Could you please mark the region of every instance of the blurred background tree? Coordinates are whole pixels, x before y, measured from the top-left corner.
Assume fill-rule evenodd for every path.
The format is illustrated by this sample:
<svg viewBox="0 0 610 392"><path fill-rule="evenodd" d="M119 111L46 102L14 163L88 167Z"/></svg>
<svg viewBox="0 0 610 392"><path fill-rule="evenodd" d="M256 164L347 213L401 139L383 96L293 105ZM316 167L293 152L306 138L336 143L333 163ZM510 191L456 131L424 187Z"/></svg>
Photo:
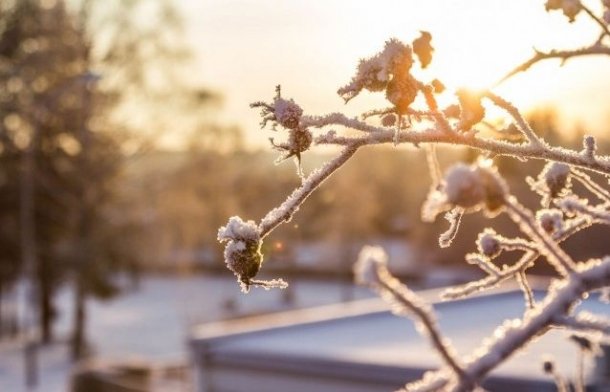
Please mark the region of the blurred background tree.
<svg viewBox="0 0 610 392"><path fill-rule="evenodd" d="M137 270L141 249L142 216L128 213L137 201L136 193L123 189L125 169L162 138L157 130L164 129L169 117L188 112L189 129L198 127L201 110L219 97L206 90L190 86L176 76L179 65L187 59L188 52L179 45L180 21L168 1L157 2L153 10L144 1L122 1L118 2L84 1L67 4L60 0L21 0L2 2L0 12L0 121L1 198L2 263L0 270L0 293L9 291L18 281L19 276L31 277L35 283L34 297L41 342L47 343L53 340L54 295L61 284L71 280L75 285L72 351L75 359L85 354L86 297L108 297L119 292L115 277L126 271L132 275ZM155 126L152 132L144 133L139 130Z"/></svg>

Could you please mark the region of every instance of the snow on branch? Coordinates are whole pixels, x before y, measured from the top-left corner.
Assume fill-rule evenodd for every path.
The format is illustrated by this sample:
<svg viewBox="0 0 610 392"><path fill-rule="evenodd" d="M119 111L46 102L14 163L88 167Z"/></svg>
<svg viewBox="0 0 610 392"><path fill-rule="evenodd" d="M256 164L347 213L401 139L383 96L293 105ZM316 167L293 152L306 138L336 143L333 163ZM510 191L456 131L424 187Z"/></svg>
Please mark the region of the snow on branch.
<svg viewBox="0 0 610 392"><path fill-rule="evenodd" d="M555 323L560 326L563 326L572 330L581 331L587 331L600 332L606 335L610 335L610 319L584 311L575 316L556 316Z"/></svg>
<svg viewBox="0 0 610 392"><path fill-rule="evenodd" d="M387 255L382 248L367 246L361 250L358 260L354 266L355 281L378 292L386 300L393 305L393 311L398 314L411 316L417 323L418 331L428 337L432 345L455 376L459 378L463 377L463 369L456 358L455 350L447 339L443 338L438 327L432 308L411 290L391 275L387 268Z"/></svg>

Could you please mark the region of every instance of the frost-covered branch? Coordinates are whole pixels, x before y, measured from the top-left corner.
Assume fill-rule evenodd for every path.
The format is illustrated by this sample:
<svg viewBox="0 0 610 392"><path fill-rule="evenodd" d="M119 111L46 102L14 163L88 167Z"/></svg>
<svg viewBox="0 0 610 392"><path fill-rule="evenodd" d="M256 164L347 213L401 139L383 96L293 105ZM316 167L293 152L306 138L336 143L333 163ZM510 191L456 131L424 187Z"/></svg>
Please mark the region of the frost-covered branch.
<svg viewBox="0 0 610 392"><path fill-rule="evenodd" d="M433 309L411 290L391 275L387 268L387 255L382 248L368 246L363 248L354 267L355 281L376 291L385 299L393 305L393 311L398 314L411 316L415 321L418 327L418 331L428 337L433 347L456 377L463 378L464 371L457 359L454 349L449 341L443 337L438 327L434 314Z"/></svg>
<svg viewBox="0 0 610 392"><path fill-rule="evenodd" d="M610 319L587 312L584 311L575 316L556 316L555 321L556 325L565 327L575 331L592 332L600 332L607 335L610 335Z"/></svg>
<svg viewBox="0 0 610 392"><path fill-rule="evenodd" d="M491 370L550 328L562 328L607 334L610 330L610 321L587 313L572 314L574 308L589 292L610 287L610 256L586 262L574 259L558 245L574 234L595 224L610 224L610 194L605 184L598 183L588 172L594 172L610 178L610 157L598 154L596 138L585 135L581 151L549 145L526 120L517 107L491 91L456 90L448 99L437 99L447 91L439 79L423 80L416 68L426 68L433 58L432 36L424 31L410 43L390 38L378 53L360 61L351 80L337 91L346 103L365 92L385 94L387 105L367 111L357 118L339 113L309 115L293 100L282 97L279 85L271 102L256 102L251 105L261 110L262 127L271 124L272 130L282 133L281 139L270 138L272 147L280 152L279 161L294 156L302 183L277 207L268 212L258 223L233 217L219 230L218 239L225 244L225 261L245 292L251 286L286 287L283 280L262 281L254 279L263 264L262 240L283 223L290 220L309 196L330 176L351 159L359 148L384 144L424 146L432 180L430 192L422 208L422 220L431 221L442 214L450 226L439 238L440 247L449 247L458 232L463 215L478 212L490 217L506 213L521 230L522 237L507 238L487 227L477 238L477 251L466 255L466 262L476 266L487 274L485 278L445 290L443 298L460 298L495 286L508 279L515 279L523 292L526 305L524 318L506 321L468 360L459 358L437 325L434 310L388 272L385 253L380 248L364 248L355 267L357 281L367 285L394 304L394 310L413 318L443 362L443 367L406 386L405 391L464 391L476 389ZM548 162L536 179L525 179L541 198L539 211L530 210L519 203L490 159L481 159L470 165L459 163L448 168L443 178L435 151L437 145L465 146L480 151L482 156L509 156L519 160L536 159ZM539 52L509 73L502 81L546 59L558 58L564 62L571 58L592 55L610 55L610 0L601 0L604 16L598 16L578 0L547 0L547 11L560 11L572 22L579 14L600 26L600 36L593 45L574 50ZM557 276L543 300L536 302L526 274L542 255L553 268ZM496 137L479 131L480 126L489 127L492 121L486 112L484 100L488 100L509 114L511 124L520 134L514 138ZM342 147L336 156L306 176L301 169L301 160L306 152L318 144ZM522 255L511 265L498 266L495 259L503 252L517 252ZM543 370L554 377L560 390L568 389L550 361L546 361ZM571 186L577 182L586 189L588 197L600 199L598 205L576 193L583 189ZM574 341L586 349L587 339L575 334Z"/></svg>
<svg viewBox="0 0 610 392"><path fill-rule="evenodd" d="M592 260L579 266L578 270L567 279L555 281L545 299L533 309L526 313L523 319L510 320L496 329L488 342L475 351L465 369L466 377L462 378L456 385L451 385L454 380L448 377L441 388L449 386L448 390L455 391L470 391L495 367L519 350L523 348L537 336L554 326L562 326L557 321L558 317L567 316L571 310L581 299L585 294L610 285L610 256L602 260Z"/></svg>
<svg viewBox="0 0 610 392"><path fill-rule="evenodd" d="M570 58L594 55L610 55L610 47L603 45L602 41L607 37L610 37L610 30L608 26L610 23L610 5L607 0L602 0L601 2L604 9L604 13L602 17L597 16L594 12L579 0L546 0L546 11L560 10L569 19L570 23L574 21L577 15L582 11L597 24L601 31L598 39L592 45L577 49L571 50L552 50L548 52L543 52L536 50L534 55L529 59L513 69L497 82L497 85L516 75L527 70L531 67L539 62L549 59L560 59L562 65Z"/></svg>
<svg viewBox="0 0 610 392"><path fill-rule="evenodd" d="M305 200L318 186L338 169L353 156L359 147L364 144L355 142L346 147L337 157L327 163L319 169L313 172L303 180L302 184L289 195L285 202L278 207L270 211L261 221L259 225L259 230L261 239L268 235L274 229L283 222L288 222L299 207Z"/></svg>
<svg viewBox="0 0 610 392"><path fill-rule="evenodd" d="M534 55L529 59L516 67L499 80L497 84L501 83L522 72L526 71L534 65L544 60L553 59L560 59L564 63L571 58L595 55L610 55L610 47L597 43L593 45L573 50L553 50L546 52L536 51Z"/></svg>
<svg viewBox="0 0 610 392"><path fill-rule="evenodd" d="M473 132L446 133L434 127L416 131L401 131L398 136L398 143L415 145L426 144L449 145L459 145L473 148L496 155L510 156L521 159L527 158L549 161L561 162L610 176L610 156L599 156L591 157L578 151L571 150L561 147L554 147L544 144L539 146L518 144L500 140L477 137ZM340 135L335 132L326 133L315 138L314 142L319 145L332 145L345 146L356 142L368 145L375 145L395 143L395 132L386 128L377 127L375 131L363 136L352 137Z"/></svg>

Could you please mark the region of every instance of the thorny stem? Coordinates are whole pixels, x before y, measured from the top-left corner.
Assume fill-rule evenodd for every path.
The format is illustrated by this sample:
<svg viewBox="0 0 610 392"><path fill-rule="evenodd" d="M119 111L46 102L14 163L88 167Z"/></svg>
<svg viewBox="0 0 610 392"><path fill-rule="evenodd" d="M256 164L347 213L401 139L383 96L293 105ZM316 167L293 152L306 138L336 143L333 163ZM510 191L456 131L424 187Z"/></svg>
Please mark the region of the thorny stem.
<svg viewBox="0 0 610 392"><path fill-rule="evenodd" d="M531 212L526 208L518 203L514 197L508 196L505 203L509 216L519 225L520 229L532 239L535 244L540 244L539 252L547 257L548 260L551 264L561 276L566 276L573 272L575 268L573 260L560 248L555 240L540 228Z"/></svg>

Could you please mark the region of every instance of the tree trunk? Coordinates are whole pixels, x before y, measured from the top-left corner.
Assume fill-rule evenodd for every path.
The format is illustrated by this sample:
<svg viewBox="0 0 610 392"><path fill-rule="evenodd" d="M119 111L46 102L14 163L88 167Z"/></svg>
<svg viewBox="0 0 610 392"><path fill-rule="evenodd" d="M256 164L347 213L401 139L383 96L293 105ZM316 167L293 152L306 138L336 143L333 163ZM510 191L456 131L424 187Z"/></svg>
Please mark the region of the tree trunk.
<svg viewBox="0 0 610 392"><path fill-rule="evenodd" d="M43 272L39 274L39 309L40 339L43 344L50 344L53 340L53 322L55 314L53 303L53 295L52 282L49 281L50 277L44 272L45 268L43 268Z"/></svg>
<svg viewBox="0 0 610 392"><path fill-rule="evenodd" d="M86 353L86 338L85 334L86 330L86 296L82 281L82 277L77 277L77 286L75 292L74 315L72 340L71 355L73 360L76 361L83 358Z"/></svg>
<svg viewBox="0 0 610 392"><path fill-rule="evenodd" d="M87 81L82 81L82 94L81 127L78 136L81 146L80 165L83 175L83 182L81 183L80 196L77 237L75 281L75 296L72 338L72 359L76 361L86 356L86 316L87 282L86 278L91 249L92 214L93 206L91 190L85 180L91 173L90 151L91 141L91 135L87 123L91 108L91 87ZM85 50L83 57L88 63L88 54Z"/></svg>
<svg viewBox="0 0 610 392"><path fill-rule="evenodd" d="M25 314L23 326L27 336L27 340L24 351L24 360L26 384L29 388L36 386L38 382L37 357L37 339L34 335L36 314L35 310L37 294L36 284L37 252L35 210L35 174L36 170L35 157L35 147L38 141L39 127L35 127L32 137L28 146L22 154L21 160L20 203L20 239L22 266L25 280Z"/></svg>

